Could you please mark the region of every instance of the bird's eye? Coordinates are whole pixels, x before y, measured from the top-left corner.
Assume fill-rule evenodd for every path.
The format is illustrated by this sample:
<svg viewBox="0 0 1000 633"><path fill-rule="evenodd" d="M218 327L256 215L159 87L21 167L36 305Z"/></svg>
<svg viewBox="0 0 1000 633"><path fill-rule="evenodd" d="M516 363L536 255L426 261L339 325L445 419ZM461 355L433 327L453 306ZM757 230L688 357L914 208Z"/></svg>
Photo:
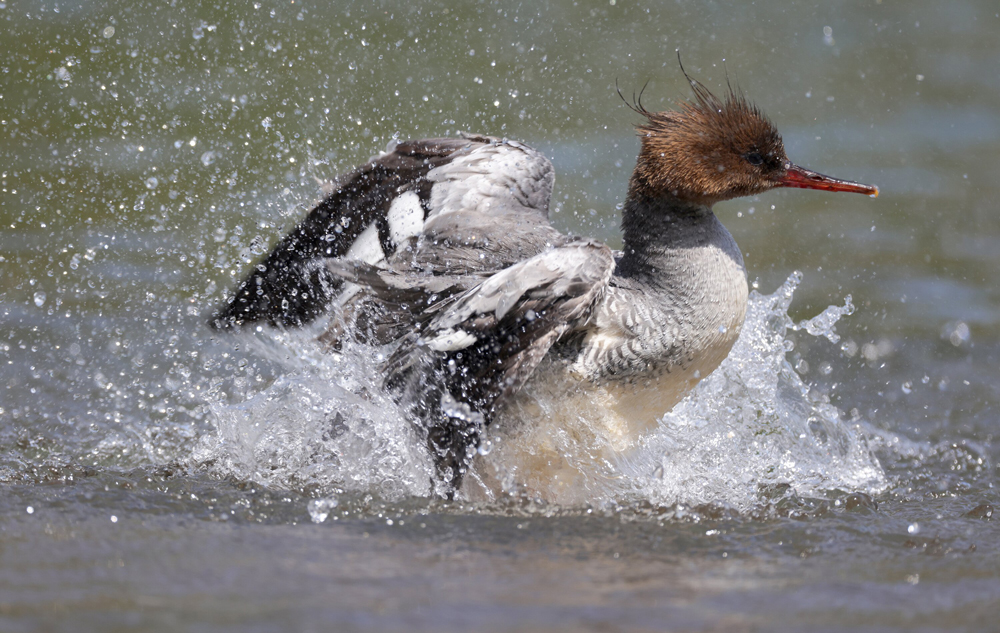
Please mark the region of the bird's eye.
<svg viewBox="0 0 1000 633"><path fill-rule="evenodd" d="M752 165L757 166L761 165L763 162L763 158L759 152L753 151L745 156L746 160Z"/></svg>

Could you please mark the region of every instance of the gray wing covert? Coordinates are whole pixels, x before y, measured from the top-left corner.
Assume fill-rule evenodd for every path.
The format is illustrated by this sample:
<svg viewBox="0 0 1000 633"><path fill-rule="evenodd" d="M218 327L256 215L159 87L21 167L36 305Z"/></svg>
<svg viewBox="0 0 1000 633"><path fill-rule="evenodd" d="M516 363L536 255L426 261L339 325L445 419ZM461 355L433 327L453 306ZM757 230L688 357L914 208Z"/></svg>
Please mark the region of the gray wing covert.
<svg viewBox="0 0 1000 633"><path fill-rule="evenodd" d="M499 272L473 288L431 307L435 315L417 332L406 338L390 359L386 388L399 394L426 429L429 444L443 479L457 490L479 443L480 426L487 424L497 405L520 389L552 346L567 334L586 325L603 296L615 267L611 249L597 242L577 240L549 250Z"/></svg>
<svg viewBox="0 0 1000 633"><path fill-rule="evenodd" d="M412 249L396 257L396 267L405 262L420 270L449 275L499 271L564 241L565 237L549 224L548 211L554 177L551 163L539 152L521 143L484 137L471 137L483 144L428 172L427 179L431 184L426 222Z"/></svg>

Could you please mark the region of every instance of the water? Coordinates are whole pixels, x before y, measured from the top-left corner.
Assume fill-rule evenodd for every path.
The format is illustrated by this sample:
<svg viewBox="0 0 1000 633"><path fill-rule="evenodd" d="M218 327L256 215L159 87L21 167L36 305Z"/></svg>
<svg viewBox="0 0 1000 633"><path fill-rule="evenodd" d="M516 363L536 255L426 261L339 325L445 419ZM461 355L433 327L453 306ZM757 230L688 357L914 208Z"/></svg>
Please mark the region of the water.
<svg viewBox="0 0 1000 633"><path fill-rule="evenodd" d="M1000 612L1000 542L995 515L1000 349L995 162L1000 151L998 12L991 2L875 4L847 8L817 3L639 5L621 2L480 5L206 6L185 2L142 8L99 2L0 2L6 45L0 107L0 630L991 630ZM779 126L792 160L821 172L880 185L880 199L785 190L717 207L742 249L756 287L747 328L730 358L638 448L596 474L590 502L569 504L531 494L446 502L429 498L428 462L392 404L378 392L378 350L350 347L341 358L321 353L313 331L217 336L204 325L211 307L319 194L316 183L363 161L397 135L439 135L466 128L526 140L552 157L558 173L552 218L562 230L619 243L616 211L637 146L613 84L646 88L646 107L667 107L687 90L674 61L679 47L688 71L714 89L736 80ZM502 458L502 441L483 460Z"/></svg>

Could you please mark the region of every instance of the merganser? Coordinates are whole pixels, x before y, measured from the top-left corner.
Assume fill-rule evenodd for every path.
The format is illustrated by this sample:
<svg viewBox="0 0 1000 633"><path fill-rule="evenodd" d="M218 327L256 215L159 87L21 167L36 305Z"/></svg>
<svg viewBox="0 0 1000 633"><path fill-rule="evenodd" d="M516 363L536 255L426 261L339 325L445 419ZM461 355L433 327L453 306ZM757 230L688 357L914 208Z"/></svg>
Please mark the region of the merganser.
<svg viewBox="0 0 1000 633"><path fill-rule="evenodd" d="M282 327L300 326L331 310L332 324L322 339L334 347L347 335L372 344L396 344L388 360L384 385L406 408L424 438L437 467L436 491L450 498L460 489L480 446L485 428L511 409L526 410L525 392L548 389L571 399L583 392L615 414L602 431L612 451L626 448L724 360L738 336L746 314L749 287L742 255L732 236L712 212L714 203L783 186L878 195L877 187L831 178L790 163L776 127L751 103L731 86L722 100L685 73L695 97L675 111L649 112L638 97L628 106L645 119L637 127L641 145L623 209L623 250L619 253L596 241L562 234L549 224L548 211L554 178L550 160L524 143L480 135L391 142L383 154L335 181L332 191L251 272L211 321L214 328L229 328L263 320ZM519 467L525 478L542 487L544 478L571 481L583 466L542 446L548 440L528 430ZM552 416L519 424L572 426L574 416Z"/></svg>

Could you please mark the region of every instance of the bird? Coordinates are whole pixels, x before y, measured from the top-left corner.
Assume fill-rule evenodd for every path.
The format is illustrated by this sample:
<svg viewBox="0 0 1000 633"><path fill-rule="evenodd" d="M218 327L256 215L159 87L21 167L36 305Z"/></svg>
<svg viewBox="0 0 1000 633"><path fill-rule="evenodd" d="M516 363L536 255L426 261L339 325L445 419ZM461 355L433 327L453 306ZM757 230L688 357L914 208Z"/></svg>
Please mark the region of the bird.
<svg viewBox="0 0 1000 633"><path fill-rule="evenodd" d="M877 187L825 176L790 162L777 128L742 92L729 85L721 99L680 67L694 94L673 110L649 111L635 95L626 105L642 120L636 126L640 148L622 209L622 248L619 252L596 240L563 234L550 224L548 213L554 180L553 165L542 153L519 141L477 134L392 142L381 155L334 181L327 196L257 264L209 321L219 331L261 322L292 329L331 314L322 341L334 352L347 338L373 345L389 345L382 388L403 406L435 464L434 491L445 498L457 495L499 420L515 440L504 446L507 455L521 453L515 469L532 487L581 485L590 470L632 445L701 380L721 365L738 337L746 315L748 292L746 267L736 241L712 210L715 203L785 187L879 195ZM605 410L601 423L581 422L580 408ZM588 450L586 439L596 433L602 436L602 450ZM585 446L586 457L567 455L567 443ZM553 411L567 408L576 400L576 412ZM532 394L549 393L544 402Z"/></svg>

